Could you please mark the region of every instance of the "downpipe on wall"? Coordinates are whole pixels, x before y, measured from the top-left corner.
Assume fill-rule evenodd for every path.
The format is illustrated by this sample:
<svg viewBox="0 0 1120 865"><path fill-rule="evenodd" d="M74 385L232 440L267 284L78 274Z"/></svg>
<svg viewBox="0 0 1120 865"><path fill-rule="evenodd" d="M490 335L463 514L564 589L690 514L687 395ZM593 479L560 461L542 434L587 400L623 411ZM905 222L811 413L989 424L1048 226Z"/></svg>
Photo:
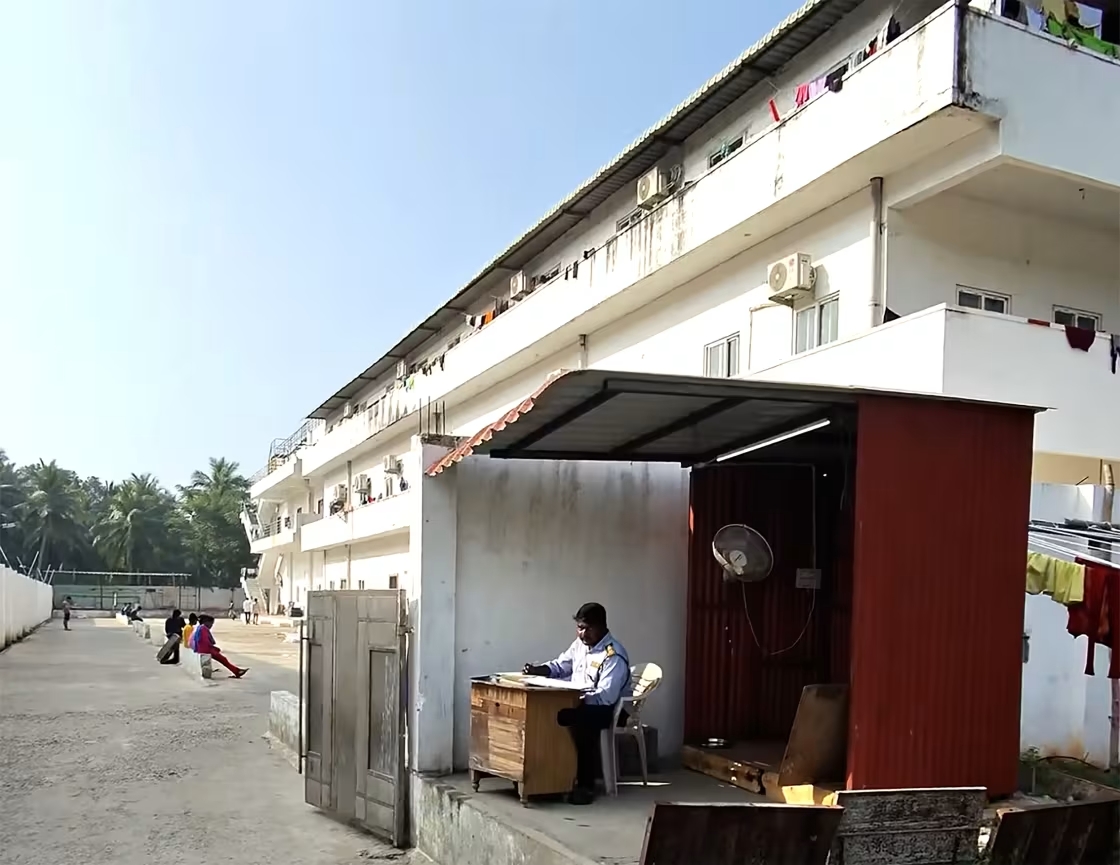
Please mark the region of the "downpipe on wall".
<svg viewBox="0 0 1120 865"><path fill-rule="evenodd" d="M883 236L884 210L883 177L872 177L870 183L872 206L872 218L870 228L871 250L871 295L869 303L869 328L878 327L883 321L884 291L884 275Z"/></svg>
<svg viewBox="0 0 1120 865"><path fill-rule="evenodd" d="M1114 769L1120 766L1120 680L1110 679L1110 706L1109 759L1109 768ZM1113 518L1115 485L1112 464L1106 461L1102 466L1103 491L1099 518L1103 522L1111 523ZM1112 561L1111 544L1107 553L1102 551L1099 556Z"/></svg>

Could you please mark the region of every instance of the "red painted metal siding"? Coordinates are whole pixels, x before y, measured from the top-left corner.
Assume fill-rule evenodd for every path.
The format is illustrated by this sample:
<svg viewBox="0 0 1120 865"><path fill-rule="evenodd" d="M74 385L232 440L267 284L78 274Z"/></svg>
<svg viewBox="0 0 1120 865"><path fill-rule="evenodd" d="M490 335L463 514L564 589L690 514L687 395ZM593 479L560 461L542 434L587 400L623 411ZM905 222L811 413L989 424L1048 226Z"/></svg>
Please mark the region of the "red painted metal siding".
<svg viewBox="0 0 1120 865"><path fill-rule="evenodd" d="M830 652L834 643L832 607L850 610L850 596L835 597L849 582L834 580L838 505L842 480L839 471L818 479L818 565L823 570L822 588L813 617L803 639L789 652L766 658L755 643L745 614L742 584L725 582L710 549L715 530L728 523L744 523L761 531L775 552L775 568L767 581L744 588L758 642L770 652L792 645L806 624L813 593L795 588L795 569L810 566L812 553L812 476L807 466L721 466L692 472L686 676L685 739L690 742L717 735L731 740L787 738L804 685L847 680L847 645ZM841 641L847 641L847 625L839 630Z"/></svg>
<svg viewBox="0 0 1120 865"><path fill-rule="evenodd" d="M1025 410L908 399L869 397L860 400L857 450L848 786L853 789L985 785L991 795L1008 794L1016 788L1020 730L1021 643L1034 414Z"/></svg>

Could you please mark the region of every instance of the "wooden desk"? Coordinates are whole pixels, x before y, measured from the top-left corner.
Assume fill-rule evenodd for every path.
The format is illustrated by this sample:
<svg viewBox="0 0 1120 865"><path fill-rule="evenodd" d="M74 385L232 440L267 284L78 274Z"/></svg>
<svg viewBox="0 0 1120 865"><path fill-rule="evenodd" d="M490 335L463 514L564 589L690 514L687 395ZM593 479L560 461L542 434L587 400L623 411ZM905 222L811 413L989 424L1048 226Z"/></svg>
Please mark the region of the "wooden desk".
<svg viewBox="0 0 1120 865"><path fill-rule="evenodd" d="M471 682L471 728L469 767L473 787L477 792L481 778L498 777L514 782L523 806L530 796L568 793L572 788L577 768L576 751L568 730L559 726L555 718L560 710L577 706L581 695L574 691L529 686L506 680L488 681Z"/></svg>

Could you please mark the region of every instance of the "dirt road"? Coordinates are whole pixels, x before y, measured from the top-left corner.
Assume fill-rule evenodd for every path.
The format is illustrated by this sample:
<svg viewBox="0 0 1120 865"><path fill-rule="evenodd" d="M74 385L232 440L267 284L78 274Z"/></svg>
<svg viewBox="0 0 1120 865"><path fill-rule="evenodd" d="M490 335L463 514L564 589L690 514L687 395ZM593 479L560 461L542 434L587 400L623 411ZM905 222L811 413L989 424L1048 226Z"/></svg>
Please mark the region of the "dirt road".
<svg viewBox="0 0 1120 865"><path fill-rule="evenodd" d="M155 664L153 649L113 620L77 619L68 634L57 620L0 655L0 849L5 865L56 865L63 862L111 862L117 865L180 865L184 862L258 864L281 862L314 862L323 865L376 862L412 862L412 858L329 819L303 804L301 782L289 763L271 750L261 736L267 725L268 690L295 685L294 657L273 634L247 631L235 636L233 622L219 623L216 638L233 660L253 667L246 680L221 679L209 687L194 682L181 670Z"/></svg>

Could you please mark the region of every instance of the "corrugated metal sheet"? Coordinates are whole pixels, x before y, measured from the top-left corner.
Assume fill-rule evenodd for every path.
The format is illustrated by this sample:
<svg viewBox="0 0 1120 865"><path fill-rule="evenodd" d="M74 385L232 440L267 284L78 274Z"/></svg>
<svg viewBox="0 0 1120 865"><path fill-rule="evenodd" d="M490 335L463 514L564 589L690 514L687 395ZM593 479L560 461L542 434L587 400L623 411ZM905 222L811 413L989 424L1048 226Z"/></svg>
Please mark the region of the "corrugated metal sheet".
<svg viewBox="0 0 1120 865"><path fill-rule="evenodd" d="M860 399L857 453L850 719L848 786L855 788L986 786L993 797L1016 789L1019 743L1023 587L1032 455L1033 413L1013 408L868 397Z"/></svg>
<svg viewBox="0 0 1120 865"><path fill-rule="evenodd" d="M485 294L486 281L500 270L519 270L623 187L651 169L673 147L679 145L761 81L773 75L860 4L864 0L809 0L722 70L549 211L490 262L445 304L413 329L389 351L310 413L309 418L325 418L433 336L461 318L463 308Z"/></svg>
<svg viewBox="0 0 1120 865"><path fill-rule="evenodd" d="M725 582L710 549L715 530L728 523L744 523L757 529L768 538L775 555L775 569L765 582L746 586L745 593L758 642L770 653L792 645L805 626L812 599L811 592L795 588L795 569L810 566L812 545L812 474L806 466L718 466L692 472L686 670L685 739L693 742L713 735L730 739L786 739L804 686L831 681L834 664L831 651L832 607L848 608L849 600L834 593L844 591L843 583L832 580L838 569L833 556L838 547L827 540L835 535L841 479L836 472L818 479L818 564L824 574L815 612L802 641L790 652L765 658L754 641L744 608L743 585ZM838 680L846 681L846 668Z"/></svg>
<svg viewBox="0 0 1120 865"><path fill-rule="evenodd" d="M556 379L565 374L565 371L558 371L548 377L536 391L497 419L486 425L474 435L465 440L426 469L428 476L435 476L452 465L471 455L476 447L492 438L495 433L516 422L533 408L536 400L544 390L550 386Z"/></svg>
<svg viewBox="0 0 1120 865"><path fill-rule="evenodd" d="M778 432L787 432L803 422L824 418L837 406L854 406L859 396L885 394L882 390L791 383L590 369L555 373L532 394L426 469L433 476L471 453L480 452L503 458L643 460L677 462L688 465L709 462L720 454ZM909 399L961 401L957 398L900 393L900 397Z"/></svg>

